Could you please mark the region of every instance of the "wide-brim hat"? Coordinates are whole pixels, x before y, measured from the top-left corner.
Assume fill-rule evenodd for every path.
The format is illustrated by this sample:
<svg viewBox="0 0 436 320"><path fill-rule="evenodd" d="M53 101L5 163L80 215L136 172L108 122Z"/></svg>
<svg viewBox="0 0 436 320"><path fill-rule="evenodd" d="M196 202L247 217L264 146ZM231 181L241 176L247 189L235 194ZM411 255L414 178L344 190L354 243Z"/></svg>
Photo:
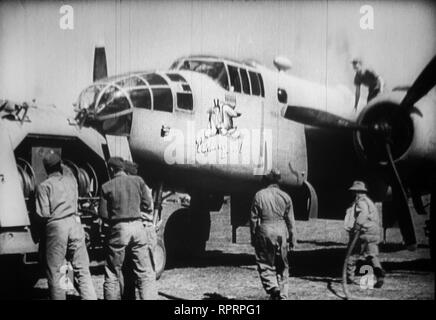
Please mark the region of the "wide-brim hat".
<svg viewBox="0 0 436 320"><path fill-rule="evenodd" d="M364 192L368 192L367 188L366 187L364 182L360 181L354 181L352 186L348 189L351 191L357 191Z"/></svg>

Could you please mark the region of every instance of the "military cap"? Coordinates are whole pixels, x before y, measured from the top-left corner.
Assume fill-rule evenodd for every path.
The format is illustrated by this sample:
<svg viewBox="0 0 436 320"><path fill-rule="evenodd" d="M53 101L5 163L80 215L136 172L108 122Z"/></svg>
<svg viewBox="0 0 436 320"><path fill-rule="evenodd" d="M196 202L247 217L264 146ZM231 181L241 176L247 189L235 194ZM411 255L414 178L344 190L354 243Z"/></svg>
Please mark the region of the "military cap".
<svg viewBox="0 0 436 320"><path fill-rule="evenodd" d="M273 168L265 177L269 182L274 183L279 183L281 179L281 175L280 171L277 168Z"/></svg>
<svg viewBox="0 0 436 320"><path fill-rule="evenodd" d="M124 162L123 158L119 157L113 157L109 158L109 159L107 163L109 167L120 170L124 170L125 169Z"/></svg>
<svg viewBox="0 0 436 320"><path fill-rule="evenodd" d="M366 187L364 182L360 181L354 181L352 186L348 189L351 191L357 191L364 192L368 192L367 188Z"/></svg>
<svg viewBox="0 0 436 320"><path fill-rule="evenodd" d="M124 165L125 171L129 174L136 175L138 171L138 165L132 161L126 160L125 162L124 160Z"/></svg>
<svg viewBox="0 0 436 320"><path fill-rule="evenodd" d="M61 162L61 158L60 157L57 153L52 150L50 150L43 158L43 164L46 170L49 170L56 167L57 166L59 166Z"/></svg>

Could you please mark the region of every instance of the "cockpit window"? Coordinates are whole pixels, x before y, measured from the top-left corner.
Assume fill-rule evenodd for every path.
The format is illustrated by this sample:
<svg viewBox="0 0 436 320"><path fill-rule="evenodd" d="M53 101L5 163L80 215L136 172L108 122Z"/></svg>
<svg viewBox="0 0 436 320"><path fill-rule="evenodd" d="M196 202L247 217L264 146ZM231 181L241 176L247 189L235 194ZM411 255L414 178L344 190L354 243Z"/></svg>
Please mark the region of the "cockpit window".
<svg viewBox="0 0 436 320"><path fill-rule="evenodd" d="M239 69L240 73L242 82L242 88L244 93L249 94L250 94L250 87L249 83L248 74L246 70L241 68Z"/></svg>
<svg viewBox="0 0 436 320"><path fill-rule="evenodd" d="M179 69L182 70L188 70L201 73L206 75L210 77L214 80L221 86L227 90L229 89L229 86L227 77L227 73L223 62L212 61L192 60L185 60Z"/></svg>
<svg viewBox="0 0 436 320"><path fill-rule="evenodd" d="M241 86L239 74L238 70L236 67L228 65L229 74L230 78L230 83L233 88L234 92L241 92Z"/></svg>
<svg viewBox="0 0 436 320"><path fill-rule="evenodd" d="M151 100L150 93L148 88L137 88L139 89L134 89L129 91L129 95L131 100L134 107L139 108L147 109L151 109Z"/></svg>
<svg viewBox="0 0 436 320"><path fill-rule="evenodd" d="M151 85L168 85L168 84L163 77L155 73L148 73L150 74L145 74L141 76Z"/></svg>
<svg viewBox="0 0 436 320"><path fill-rule="evenodd" d="M153 100L154 110L160 111L171 112L172 112L173 106L173 99L171 89L167 88L152 88L153 96Z"/></svg>
<svg viewBox="0 0 436 320"><path fill-rule="evenodd" d="M186 82L185 78L180 75L180 74L175 73L171 74L173 73L167 73L167 75L172 81L177 82Z"/></svg>
<svg viewBox="0 0 436 320"><path fill-rule="evenodd" d="M126 78L119 81L116 84L124 88L130 88L138 86L143 86L145 85L144 81L140 78L135 76L131 76L131 77Z"/></svg>
<svg viewBox="0 0 436 320"><path fill-rule="evenodd" d="M126 97L123 92L114 86L111 86L106 89L101 98L97 107L97 111L99 116L103 116L118 113L129 109L130 105Z"/></svg>
<svg viewBox="0 0 436 320"><path fill-rule="evenodd" d="M250 80L251 84L252 94L254 95L258 95L258 97L261 93L259 82L257 75L255 72L249 71Z"/></svg>

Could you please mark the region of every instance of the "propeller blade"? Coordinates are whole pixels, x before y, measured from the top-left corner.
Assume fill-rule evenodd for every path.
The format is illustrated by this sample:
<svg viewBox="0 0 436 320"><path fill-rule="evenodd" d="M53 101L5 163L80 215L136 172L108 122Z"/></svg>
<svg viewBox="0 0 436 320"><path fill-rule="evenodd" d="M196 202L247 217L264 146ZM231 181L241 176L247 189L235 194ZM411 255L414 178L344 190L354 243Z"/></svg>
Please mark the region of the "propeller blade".
<svg viewBox="0 0 436 320"><path fill-rule="evenodd" d="M304 124L319 127L340 128L344 129L359 130L369 130L370 128L366 126L360 125L355 122L341 117L325 111L305 107L295 106L289 106L282 108L282 116L287 119L292 120Z"/></svg>
<svg viewBox="0 0 436 320"><path fill-rule="evenodd" d="M401 104L402 106L407 107L411 107L429 91L433 87L436 85L436 56L431 60L417 78L411 87L408 91Z"/></svg>
<svg viewBox="0 0 436 320"><path fill-rule="evenodd" d="M394 177L394 183L392 187L392 191L393 201L396 206L397 210L397 214L400 230L405 244L409 250L416 250L416 237L414 225L409 206L408 202L408 198L406 193L404 187L393 159L391 149L389 143L386 143L385 146L388 157L390 167L391 167Z"/></svg>
<svg viewBox="0 0 436 320"><path fill-rule="evenodd" d="M94 82L100 79L108 77L107 76L107 65L105 49L104 47L97 47L95 48L94 57L93 82L94 80Z"/></svg>

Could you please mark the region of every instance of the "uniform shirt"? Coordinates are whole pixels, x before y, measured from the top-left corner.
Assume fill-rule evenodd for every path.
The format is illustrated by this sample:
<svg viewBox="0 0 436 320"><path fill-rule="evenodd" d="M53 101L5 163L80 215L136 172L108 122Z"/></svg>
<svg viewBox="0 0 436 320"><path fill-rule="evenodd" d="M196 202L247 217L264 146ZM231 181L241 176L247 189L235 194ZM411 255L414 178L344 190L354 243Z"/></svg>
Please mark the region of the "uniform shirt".
<svg viewBox="0 0 436 320"><path fill-rule="evenodd" d="M49 177L38 186L36 194L36 212L40 217L48 219L49 222L55 220L61 219L65 217L77 213L78 187L75 178L67 174L63 174L59 172L56 172L49 175Z"/></svg>
<svg viewBox="0 0 436 320"><path fill-rule="evenodd" d="M281 190L277 184L273 184L256 193L253 202L251 210L250 223L252 239L255 235L257 228L267 225L280 225L285 224L287 228L291 243L295 244L296 238L294 214L292 205L292 201L288 194Z"/></svg>
<svg viewBox="0 0 436 320"><path fill-rule="evenodd" d="M360 72L357 72L354 79L354 83L356 86L360 86L362 84L366 86L371 90L378 88L380 88L381 84L380 82L379 75L372 70L368 69L365 69Z"/></svg>
<svg viewBox="0 0 436 320"><path fill-rule="evenodd" d="M113 179L105 183L102 187L102 193L99 208L99 215L103 218L113 221L117 221L129 219L141 219L141 211L145 213L151 214L153 207L151 193L142 178L138 176L129 176L123 172L118 172Z"/></svg>
<svg viewBox="0 0 436 320"><path fill-rule="evenodd" d="M380 219L378 211L374 203L366 194L362 194L354 201L351 207L352 212L354 216L354 226L351 232L353 232L356 230L361 230L361 239L375 242L379 241L380 233Z"/></svg>

